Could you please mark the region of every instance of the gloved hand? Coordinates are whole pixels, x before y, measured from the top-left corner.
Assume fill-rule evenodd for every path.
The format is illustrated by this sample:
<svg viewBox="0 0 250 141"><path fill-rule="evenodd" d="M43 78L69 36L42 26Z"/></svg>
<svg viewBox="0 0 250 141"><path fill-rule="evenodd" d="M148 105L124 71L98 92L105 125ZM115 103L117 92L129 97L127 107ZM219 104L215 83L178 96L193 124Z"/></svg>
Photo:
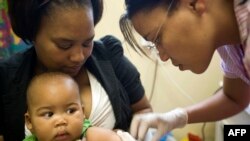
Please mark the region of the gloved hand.
<svg viewBox="0 0 250 141"><path fill-rule="evenodd" d="M132 121L130 131L131 135L140 141L143 141L147 131L149 127L156 128L157 130L152 140L153 141L157 141L165 134L173 129L183 127L187 124L188 119L188 115L186 110L181 108L178 108L166 113L150 113L135 115Z"/></svg>
<svg viewBox="0 0 250 141"><path fill-rule="evenodd" d="M136 141L129 133L121 130L117 130L117 132L116 132L119 137L120 137L122 141Z"/></svg>

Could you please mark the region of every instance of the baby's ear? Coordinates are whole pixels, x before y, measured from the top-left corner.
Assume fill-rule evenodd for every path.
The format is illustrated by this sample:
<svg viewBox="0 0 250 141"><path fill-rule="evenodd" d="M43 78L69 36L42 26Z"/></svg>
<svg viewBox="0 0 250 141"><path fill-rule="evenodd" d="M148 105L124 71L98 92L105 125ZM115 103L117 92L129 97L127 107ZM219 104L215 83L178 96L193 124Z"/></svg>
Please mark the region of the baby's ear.
<svg viewBox="0 0 250 141"><path fill-rule="evenodd" d="M83 112L84 114L84 105L82 103L81 106Z"/></svg>
<svg viewBox="0 0 250 141"><path fill-rule="evenodd" d="M25 116L25 124L30 131L33 132L33 127L31 122L31 118L30 117L29 112L26 112L24 116Z"/></svg>
<svg viewBox="0 0 250 141"><path fill-rule="evenodd" d="M84 117L85 119L84 109L84 105L82 104L81 106Z"/></svg>

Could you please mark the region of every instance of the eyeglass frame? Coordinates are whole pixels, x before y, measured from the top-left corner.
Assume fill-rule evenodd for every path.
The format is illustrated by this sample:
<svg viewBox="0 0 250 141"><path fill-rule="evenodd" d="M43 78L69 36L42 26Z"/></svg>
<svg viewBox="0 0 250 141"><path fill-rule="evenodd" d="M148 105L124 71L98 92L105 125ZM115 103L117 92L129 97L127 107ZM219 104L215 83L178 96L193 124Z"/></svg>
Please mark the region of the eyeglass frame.
<svg viewBox="0 0 250 141"><path fill-rule="evenodd" d="M159 47L159 41L157 41L157 38L166 20L166 18L165 19L162 23L158 28L154 38L152 42L149 42L148 48L149 47L151 49L155 49L158 45ZM166 16L167 16L169 12L172 7L173 1L175 0L172 0L171 3L170 3L166 13Z"/></svg>
<svg viewBox="0 0 250 141"><path fill-rule="evenodd" d="M41 4L40 3L38 7L40 8L49 2L51 0L44 0Z"/></svg>

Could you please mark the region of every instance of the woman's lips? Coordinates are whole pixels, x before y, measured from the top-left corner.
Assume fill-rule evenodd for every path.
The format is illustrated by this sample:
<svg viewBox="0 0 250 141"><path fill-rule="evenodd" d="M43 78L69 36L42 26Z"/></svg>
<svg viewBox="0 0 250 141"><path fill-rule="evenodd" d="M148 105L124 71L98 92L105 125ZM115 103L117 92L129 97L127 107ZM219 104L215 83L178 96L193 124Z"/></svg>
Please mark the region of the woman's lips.
<svg viewBox="0 0 250 141"><path fill-rule="evenodd" d="M179 64L179 70L183 71L184 69L183 65Z"/></svg>
<svg viewBox="0 0 250 141"><path fill-rule="evenodd" d="M71 73L78 72L81 68L83 66L72 66L74 67L70 67L66 68L67 73L68 72L73 72Z"/></svg>
<svg viewBox="0 0 250 141"><path fill-rule="evenodd" d="M179 70L183 71L184 69L183 65L181 64L177 64L179 63L172 62L173 65L179 68Z"/></svg>

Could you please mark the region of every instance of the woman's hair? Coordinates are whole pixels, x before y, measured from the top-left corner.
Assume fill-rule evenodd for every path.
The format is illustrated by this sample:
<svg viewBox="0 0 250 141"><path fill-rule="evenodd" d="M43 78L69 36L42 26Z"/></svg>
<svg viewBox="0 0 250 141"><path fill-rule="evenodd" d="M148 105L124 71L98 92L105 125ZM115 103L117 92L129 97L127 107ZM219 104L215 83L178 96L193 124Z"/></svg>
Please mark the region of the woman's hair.
<svg viewBox="0 0 250 141"><path fill-rule="evenodd" d="M92 9L93 10L94 20L94 25L96 25L100 20L102 16L103 8L103 0L9 0L8 9L12 27L15 34L21 38L27 43L31 43L35 38L39 30L39 29L41 22L42 17L45 16L50 15L55 7L88 7Z"/></svg>
<svg viewBox="0 0 250 141"><path fill-rule="evenodd" d="M130 21L130 20L134 15L140 11L146 12L146 13L151 11L155 8L161 6L166 8L166 11L171 3L171 9L169 9L170 14L175 8L176 10L177 5L179 2L179 0L125 0L126 9L126 13L121 16L120 21L120 28L123 35L125 39L132 48L133 48L136 52L138 48L144 55L145 53L137 42L133 34L133 30L132 32L133 27L131 22Z"/></svg>

